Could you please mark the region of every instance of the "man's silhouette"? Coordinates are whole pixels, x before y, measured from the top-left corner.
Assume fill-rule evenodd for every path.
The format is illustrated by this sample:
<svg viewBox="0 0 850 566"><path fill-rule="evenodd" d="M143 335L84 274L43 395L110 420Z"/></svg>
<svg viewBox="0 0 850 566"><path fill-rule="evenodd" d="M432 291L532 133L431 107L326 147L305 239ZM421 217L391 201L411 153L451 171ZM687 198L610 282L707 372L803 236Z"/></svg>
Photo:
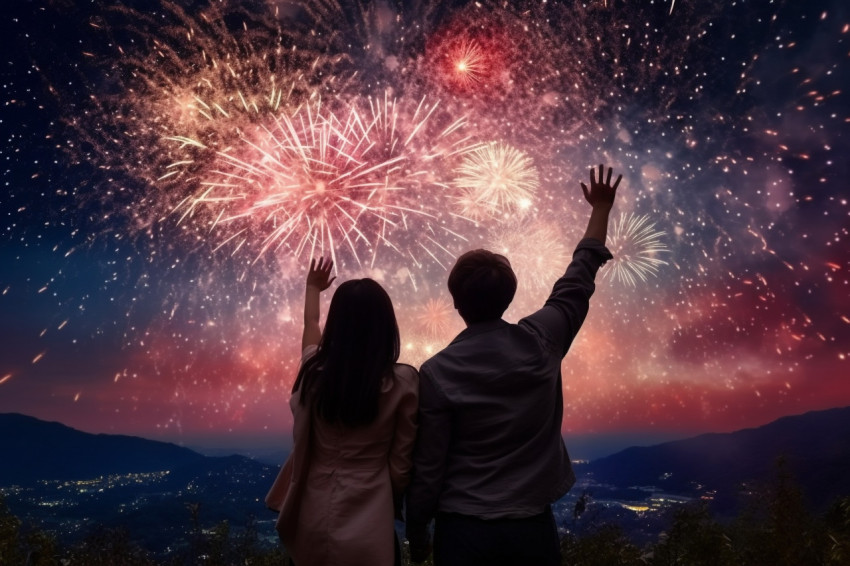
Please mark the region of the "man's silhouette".
<svg viewBox="0 0 850 566"><path fill-rule="evenodd" d="M576 480L561 435L563 406L560 364L586 316L597 270L611 255L605 246L608 219L621 176L611 186L611 168L603 182L604 167L600 164L597 177L592 168L589 188L582 182L582 191L592 208L585 236L579 243L565 274L556 282L550 296L542 308L514 325L500 319L516 292L516 278L507 258L482 249L460 255L448 278L448 285L454 304L467 326L448 346L421 366L419 433L414 455L414 473L407 500L407 534L414 562L426 560L430 550L429 523L435 518L433 551L435 566L516 565L560 565L560 543L550 505L569 490Z"/></svg>

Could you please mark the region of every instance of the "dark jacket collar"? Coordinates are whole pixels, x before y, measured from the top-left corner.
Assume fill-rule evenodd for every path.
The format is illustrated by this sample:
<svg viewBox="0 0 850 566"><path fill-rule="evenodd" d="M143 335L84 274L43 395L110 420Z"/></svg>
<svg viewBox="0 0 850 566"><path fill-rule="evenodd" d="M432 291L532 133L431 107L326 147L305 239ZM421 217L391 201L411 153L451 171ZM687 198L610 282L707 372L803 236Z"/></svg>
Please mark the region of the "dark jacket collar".
<svg viewBox="0 0 850 566"><path fill-rule="evenodd" d="M509 325L509 323L501 319L494 320L470 324L452 340L451 344L457 343L472 337L499 329Z"/></svg>

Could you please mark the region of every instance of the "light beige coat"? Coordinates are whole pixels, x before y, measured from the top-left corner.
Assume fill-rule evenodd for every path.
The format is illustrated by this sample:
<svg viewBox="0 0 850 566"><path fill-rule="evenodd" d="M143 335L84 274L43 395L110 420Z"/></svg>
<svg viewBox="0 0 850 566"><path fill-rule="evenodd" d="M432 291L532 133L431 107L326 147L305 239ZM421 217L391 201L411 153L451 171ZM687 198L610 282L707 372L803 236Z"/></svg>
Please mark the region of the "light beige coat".
<svg viewBox="0 0 850 566"><path fill-rule="evenodd" d="M392 378L386 378L382 386L378 416L370 425L353 429L328 423L313 416L308 407L301 406L299 391L292 395L290 405L294 418L293 434L294 442L293 451L266 498L268 507L280 511L277 528L286 549L298 566L393 566L394 497L400 497L409 482L418 408L418 374L414 368L397 363ZM305 359L313 353L309 349L304 352Z"/></svg>

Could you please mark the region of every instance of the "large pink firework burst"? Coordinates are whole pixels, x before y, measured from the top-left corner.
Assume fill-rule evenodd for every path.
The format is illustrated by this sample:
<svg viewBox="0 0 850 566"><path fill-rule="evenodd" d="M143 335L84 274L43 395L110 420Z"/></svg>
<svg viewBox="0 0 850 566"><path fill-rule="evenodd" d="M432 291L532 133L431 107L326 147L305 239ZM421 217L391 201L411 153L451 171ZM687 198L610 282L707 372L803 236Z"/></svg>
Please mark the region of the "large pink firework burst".
<svg viewBox="0 0 850 566"><path fill-rule="evenodd" d="M451 255L438 238L427 234L456 234L443 224L436 222L450 185L443 180L441 162L461 156L476 146L462 134L463 118L439 127L434 116L439 103L423 99L410 110L384 94L382 98L334 104L334 109L317 101L303 105L290 114L284 113L242 135L240 142L222 150L214 151L193 195L175 207L181 222L189 222L201 230L215 232L217 248L230 244L235 251L246 245L258 258L270 250L285 249L296 255L328 253L334 257L345 248L359 264L368 256L372 265L381 247L415 259L424 252L435 258L441 250ZM194 140L174 139L188 149L211 153L210 149ZM416 226L421 239L408 235L412 226Z"/></svg>
<svg viewBox="0 0 850 566"><path fill-rule="evenodd" d="M279 114L324 93L338 92L347 78L334 72L345 56L292 47L292 41L273 13L251 11L237 0L222 0L190 12L178 3L163 0L149 13L122 6L109 6L90 16L91 36L96 49L85 53L100 83L89 85L92 94L80 110L68 116L71 143L67 144L73 159L91 162L101 171L110 171L108 180L97 179L96 191L79 194L109 210L108 218L125 217L128 234L152 236L168 229L169 223L162 222L179 202L192 192L193 184L207 166L199 147L221 152L239 141L243 133ZM58 97L67 96L60 86L53 90ZM85 85L90 80L86 74L78 79Z"/></svg>

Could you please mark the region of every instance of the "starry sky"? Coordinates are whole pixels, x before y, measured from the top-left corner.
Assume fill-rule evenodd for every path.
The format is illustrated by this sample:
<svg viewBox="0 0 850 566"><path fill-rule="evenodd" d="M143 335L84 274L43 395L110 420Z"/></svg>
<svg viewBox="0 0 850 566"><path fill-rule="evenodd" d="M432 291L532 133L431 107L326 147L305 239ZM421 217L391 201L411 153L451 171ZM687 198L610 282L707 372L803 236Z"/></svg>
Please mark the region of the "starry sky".
<svg viewBox="0 0 850 566"><path fill-rule="evenodd" d="M589 316L562 366L565 399L564 434L571 438L640 441L757 426L782 416L850 404L850 249L847 244L850 221L850 7L844 0L507 2L199 0L100 1L36 0L3 8L0 107L0 412L20 412L94 432L133 434L195 446L253 447L286 444L291 422L287 403L299 356L304 275L311 256L333 256L339 280L370 276L385 285L397 308L405 361L417 366L463 329L444 284L456 255L479 246L506 254L518 274L520 289L505 318L513 322L541 306L583 232L589 212L579 185L594 164L605 163L623 176L607 242L616 259L600 270Z"/></svg>

